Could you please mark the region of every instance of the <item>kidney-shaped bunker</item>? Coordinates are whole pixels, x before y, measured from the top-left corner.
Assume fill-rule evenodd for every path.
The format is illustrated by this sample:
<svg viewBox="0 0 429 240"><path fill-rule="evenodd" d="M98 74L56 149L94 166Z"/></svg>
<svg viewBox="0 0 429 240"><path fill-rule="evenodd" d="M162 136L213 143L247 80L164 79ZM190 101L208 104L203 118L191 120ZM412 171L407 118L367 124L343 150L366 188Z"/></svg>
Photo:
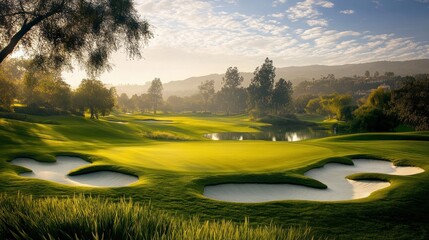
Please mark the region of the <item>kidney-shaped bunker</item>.
<svg viewBox="0 0 429 240"><path fill-rule="evenodd" d="M336 201L357 199L367 197L373 192L390 186L389 182L374 180L352 180L345 178L350 175L357 173L379 173L397 175L411 175L423 172L423 169L416 167L398 167L387 161L362 159L353 160L354 165L346 165L335 163L328 163L323 167L310 170L305 173L306 176L318 180L329 187L326 189L317 189L305 186L289 184L257 184L251 183L229 184L223 184L211 186L205 186L203 195L212 199L231 202L251 203L284 200L301 200L324 201Z"/></svg>
<svg viewBox="0 0 429 240"><path fill-rule="evenodd" d="M22 176L41 179L69 185L79 186L100 187L118 187L127 186L139 180L138 177L122 173L111 171L99 171L72 176L67 175L72 170L79 167L90 164L90 163L78 157L58 156L56 162L50 163L36 161L28 158L17 158L11 161L12 164L24 167L32 170L33 171L20 174Z"/></svg>

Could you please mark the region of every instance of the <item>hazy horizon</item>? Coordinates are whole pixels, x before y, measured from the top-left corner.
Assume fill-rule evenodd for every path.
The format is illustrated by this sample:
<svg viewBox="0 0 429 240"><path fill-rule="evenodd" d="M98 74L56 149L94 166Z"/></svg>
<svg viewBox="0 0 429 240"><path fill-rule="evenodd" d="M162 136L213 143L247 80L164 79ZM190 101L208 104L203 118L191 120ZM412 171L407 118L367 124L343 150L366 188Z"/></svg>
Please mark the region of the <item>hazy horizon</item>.
<svg viewBox="0 0 429 240"><path fill-rule="evenodd" d="M157 77L164 83L196 76L224 73L229 66L237 66L241 72L251 72L268 57L273 60L276 67L319 65L336 65L382 61L399 61L429 58L429 33L425 28L429 23L429 0L413 0L407 1L367 0L355 2L334 0L304 0L300 1L286 0L269 1L243 0L156 0L138 0L136 7L141 15L152 24L155 36L143 51L143 58L139 60L128 60L122 52L116 53L112 56L113 69L99 76L104 83L113 85L142 84ZM76 87L85 76L85 72L76 67L73 73L63 73L64 77L69 84Z"/></svg>

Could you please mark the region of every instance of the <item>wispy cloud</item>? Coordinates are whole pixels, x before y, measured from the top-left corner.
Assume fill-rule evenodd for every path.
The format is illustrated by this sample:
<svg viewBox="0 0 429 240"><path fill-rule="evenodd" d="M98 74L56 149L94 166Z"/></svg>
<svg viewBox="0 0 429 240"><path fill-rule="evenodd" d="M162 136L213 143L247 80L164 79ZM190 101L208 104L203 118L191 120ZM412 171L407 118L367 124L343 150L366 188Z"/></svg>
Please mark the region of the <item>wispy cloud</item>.
<svg viewBox="0 0 429 240"><path fill-rule="evenodd" d="M303 19L307 19L306 22L309 26L328 26L328 21L320 17L323 15L317 8L319 7L324 8L333 8L334 6L333 2L322 0L305 0L298 3L291 7L286 11L288 14L288 18L293 22Z"/></svg>
<svg viewBox="0 0 429 240"><path fill-rule="evenodd" d="M325 8L331 8L335 5L331 2L322 0L306 0L304 1L298 2L297 4L289 8L287 11L289 19L293 21L297 21L298 19L307 18L314 18L318 16L322 15L317 9L316 7L319 6Z"/></svg>
<svg viewBox="0 0 429 240"><path fill-rule="evenodd" d="M402 57L403 59L425 57L429 56L429 44L417 42L411 38L401 38L392 33L380 34L375 34L350 30L341 31L333 29L320 12L320 8L330 8L334 7L333 3L327 1L307 0L299 2L292 6L284 13L273 13L265 16L244 14L239 12L223 12L215 7L218 2L204 0L146 0L141 5L141 12L155 27L156 38L150 44L158 48L175 49L195 54L226 55L244 58L263 58L267 56L275 58L279 61L296 64L314 62L328 64L348 63L377 60L394 60ZM290 21L301 21L307 24L297 29L292 29L284 24L286 15Z"/></svg>
<svg viewBox="0 0 429 240"><path fill-rule="evenodd" d="M350 15L355 13L355 11L351 9L347 9L349 10L341 10L340 12L341 14Z"/></svg>
<svg viewBox="0 0 429 240"><path fill-rule="evenodd" d="M272 6L275 7L276 7L282 4L286 3L287 0L275 0L274 2L273 0Z"/></svg>
<svg viewBox="0 0 429 240"><path fill-rule="evenodd" d="M271 17L277 18L281 18L280 19L285 17L285 14L280 12L279 13L275 13L271 14Z"/></svg>
<svg viewBox="0 0 429 240"><path fill-rule="evenodd" d="M381 7L381 2L378 0L372 0L372 3L375 4L375 8L377 8Z"/></svg>
<svg viewBox="0 0 429 240"><path fill-rule="evenodd" d="M310 26L328 26L328 21L324 19L309 19L311 20L307 20L307 24Z"/></svg>

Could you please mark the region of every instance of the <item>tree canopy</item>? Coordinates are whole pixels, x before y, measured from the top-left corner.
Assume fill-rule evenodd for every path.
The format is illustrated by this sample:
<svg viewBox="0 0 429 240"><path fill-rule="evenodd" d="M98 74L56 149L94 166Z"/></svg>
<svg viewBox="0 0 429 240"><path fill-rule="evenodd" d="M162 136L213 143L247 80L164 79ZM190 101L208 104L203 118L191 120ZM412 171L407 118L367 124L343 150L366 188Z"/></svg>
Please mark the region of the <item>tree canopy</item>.
<svg viewBox="0 0 429 240"><path fill-rule="evenodd" d="M162 102L163 99L162 94L163 88L161 80L159 78L155 78L151 83L151 85L148 90L148 93L152 108L155 115L157 111Z"/></svg>
<svg viewBox="0 0 429 240"><path fill-rule="evenodd" d="M114 88L107 89L101 81L92 79L84 79L79 86L75 93L74 100L75 98L74 105L82 110L89 110L92 118L98 118L99 114L105 116L111 111L115 104L115 96L116 94Z"/></svg>
<svg viewBox="0 0 429 240"><path fill-rule="evenodd" d="M61 79L61 73L57 71L47 71L35 69L30 69L23 75L23 79L22 94L23 102L29 106L36 108L41 107L53 109L58 108L65 110L70 108L71 104L71 89L69 85Z"/></svg>
<svg viewBox="0 0 429 240"><path fill-rule="evenodd" d="M226 72L222 80L222 87L219 93L218 92L219 97L222 101L221 105L224 109L228 116L231 111L239 112L240 102L246 101L243 99L242 95L243 90L240 86L244 79L242 75L241 77L237 67L229 67Z"/></svg>
<svg viewBox="0 0 429 240"><path fill-rule="evenodd" d="M286 80L282 78L280 78L278 82L275 85L272 98L272 104L274 108L274 112L276 115L280 112L285 112L287 106L292 104L292 99L293 89L291 81L286 81Z"/></svg>
<svg viewBox="0 0 429 240"><path fill-rule="evenodd" d="M2 72L0 70L0 110L12 111L12 110L11 106L15 97L17 90L16 91L16 86L10 81L9 81L4 77Z"/></svg>
<svg viewBox="0 0 429 240"><path fill-rule="evenodd" d="M201 82L201 83L198 87L200 96L201 96L204 105L205 111L208 111L209 104L212 102L215 95L214 80L208 80Z"/></svg>
<svg viewBox="0 0 429 240"><path fill-rule="evenodd" d="M88 73L98 73L110 68L108 59L111 54L121 48L125 49L129 58L141 57L141 48L152 36L149 23L145 20L140 19L132 0L51 0L37 1L15 0L1 0L0 5L0 63L17 48L26 50L29 56L34 57L36 63L42 66L52 66L56 68L70 67L73 59L77 61L84 66Z"/></svg>
<svg viewBox="0 0 429 240"><path fill-rule="evenodd" d="M248 89L249 95L249 100L251 108L255 109L259 114L269 109L274 85L274 80L276 75L275 72L275 68L273 65L273 61L268 58L266 58L264 62L261 66L256 68L254 72L254 76L251 80L250 85Z"/></svg>
<svg viewBox="0 0 429 240"><path fill-rule="evenodd" d="M237 89L242 83L244 79L241 75L240 77L240 75L237 67L229 67L226 72L224 77L222 79L222 89Z"/></svg>
<svg viewBox="0 0 429 240"><path fill-rule="evenodd" d="M393 91L392 96L395 111L400 119L406 123L416 128L416 130L429 130L429 110L428 106L429 100L429 78L425 79L420 79L416 80L413 78L405 81L404 85L400 89Z"/></svg>

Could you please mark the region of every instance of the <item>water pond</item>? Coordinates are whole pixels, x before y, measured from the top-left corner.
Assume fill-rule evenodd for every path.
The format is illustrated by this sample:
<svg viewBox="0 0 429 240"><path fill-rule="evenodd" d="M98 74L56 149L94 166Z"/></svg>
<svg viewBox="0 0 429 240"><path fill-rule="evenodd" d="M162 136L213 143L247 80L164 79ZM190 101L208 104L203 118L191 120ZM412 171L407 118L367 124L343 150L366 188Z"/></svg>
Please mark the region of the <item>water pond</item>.
<svg viewBox="0 0 429 240"><path fill-rule="evenodd" d="M235 140L239 141L244 140L254 140L277 141L288 141L292 142L305 140L308 139L322 138L330 136L335 135L335 131L326 129L314 128L309 127L307 128L294 129L274 128L262 128L260 132L226 132L205 134L204 137L213 140Z"/></svg>

